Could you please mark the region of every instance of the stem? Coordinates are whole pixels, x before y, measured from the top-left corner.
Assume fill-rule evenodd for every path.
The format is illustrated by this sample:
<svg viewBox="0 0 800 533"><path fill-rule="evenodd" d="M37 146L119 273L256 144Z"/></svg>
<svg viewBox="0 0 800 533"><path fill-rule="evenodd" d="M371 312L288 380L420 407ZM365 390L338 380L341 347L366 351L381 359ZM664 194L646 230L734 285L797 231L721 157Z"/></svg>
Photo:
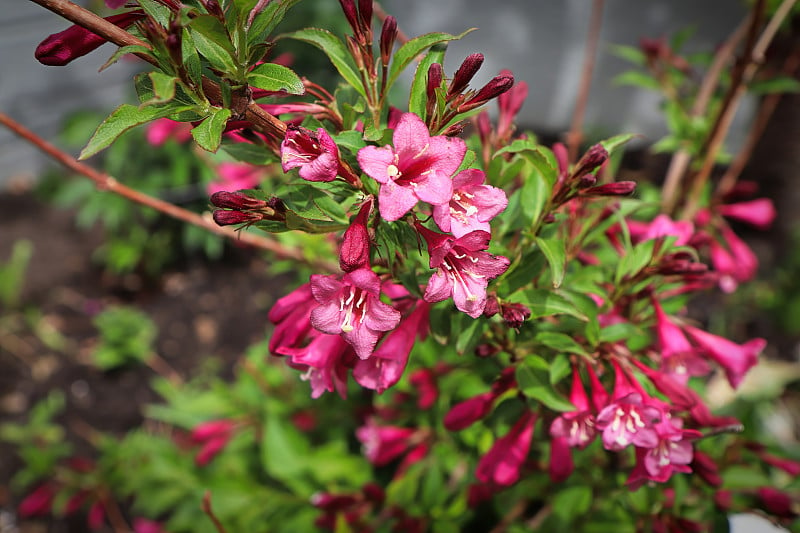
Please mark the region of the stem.
<svg viewBox="0 0 800 533"><path fill-rule="evenodd" d="M208 217L202 216L172 204L137 191L119 183L116 179L89 166L81 163L35 134L4 114L0 112L0 122L19 136L30 142L47 154L76 173L83 175L95 182L98 189L105 190L124 197L134 202L154 209L174 218L197 226L216 234L235 240L240 243L272 252L280 257L305 262L309 262L300 250L290 249L275 241L246 232L238 232L227 227L220 227ZM312 261L314 265L328 269L336 269L324 261Z"/></svg>
<svg viewBox="0 0 800 533"><path fill-rule="evenodd" d="M720 180L716 190L718 196L723 196L731 191L735 185L740 175L749 161L756 146L764 132L784 93L774 93L764 97L744 145L737 155ZM800 65L800 50L796 50L786 59L782 72L786 75L792 75Z"/></svg>
<svg viewBox="0 0 800 533"><path fill-rule="evenodd" d="M604 0L593 0L591 19L584 52L584 60L578 94L570 130L566 136L566 142L570 161L575 161L583 136L582 128L589 96L593 72L602 24Z"/></svg>
<svg viewBox="0 0 800 533"><path fill-rule="evenodd" d="M752 15L748 15L718 50L711 65L703 79L691 111L691 116L698 117L705 114L709 103L719 83L722 73L727 66L739 43L744 37ZM686 175L686 171L691 160L691 154L684 148L680 148L673 156L670 163L662 190L662 210L666 213L671 213L677 205L680 185Z"/></svg>
<svg viewBox="0 0 800 533"><path fill-rule="evenodd" d="M746 91L747 86L754 76L763 60L766 51L780 26L797 0L783 0L759 38L752 47L748 49L741 63L741 67L734 70L731 86L723 104L721 112L715 124L708 142L702 167L694 177L683 218L688 219L692 218L699 207L699 197L702 190L709 178L716 156L729 129L739 104ZM764 8L765 0L760 0L755 8L757 13ZM754 14L753 21L757 21L760 17Z"/></svg>
<svg viewBox="0 0 800 533"><path fill-rule="evenodd" d="M214 513L212 509L211 502L211 495L210 491L206 491L203 497L201 508L204 513L208 516L214 525L218 533L227 533L224 527Z"/></svg>

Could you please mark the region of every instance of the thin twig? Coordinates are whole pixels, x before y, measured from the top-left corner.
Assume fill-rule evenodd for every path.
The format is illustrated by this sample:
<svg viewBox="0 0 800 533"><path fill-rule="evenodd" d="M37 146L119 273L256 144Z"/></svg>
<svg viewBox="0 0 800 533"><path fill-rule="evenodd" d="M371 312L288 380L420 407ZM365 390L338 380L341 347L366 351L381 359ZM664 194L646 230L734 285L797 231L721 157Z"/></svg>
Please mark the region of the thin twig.
<svg viewBox="0 0 800 533"><path fill-rule="evenodd" d="M705 114L709 103L721 79L721 75L726 68L740 42L745 36L752 15L749 14L717 51L711 64L702 81L690 113L692 117L699 117ZM680 185L685 176L691 159L691 155L688 150L681 148L672 156L662 189L662 208L664 212L671 213L677 204Z"/></svg>
<svg viewBox="0 0 800 533"><path fill-rule="evenodd" d="M174 218L197 226L240 243L272 252L280 257L308 263L301 250L287 248L278 242L253 234L242 231L237 232L229 227L219 227L211 218L199 215L170 203L137 191L120 183L114 178L76 160L4 114L0 112L0 122L19 136L30 142L38 148L68 168L94 181L98 188L124 197L134 202L154 209ZM328 269L336 269L326 262L314 261L313 265Z"/></svg>
<svg viewBox="0 0 800 533"><path fill-rule="evenodd" d="M784 93L774 93L765 96L761 103L755 120L749 131L746 141L720 180L716 190L718 197L724 196L732 190L745 167L749 161L755 148L762 136ZM796 50L785 60L782 72L786 75L793 76L800 64L800 50Z"/></svg>
<svg viewBox="0 0 800 533"><path fill-rule="evenodd" d="M583 124L590 91L592 77L598 48L604 5L604 0L593 0L592 11L584 54L584 60L578 94L570 130L566 136L566 142L568 150L569 161L576 161L578 151L583 138Z"/></svg>
<svg viewBox="0 0 800 533"><path fill-rule="evenodd" d="M206 491L203 497L201 508L203 511L210 519L219 533L227 533L224 527L212 510L211 501L211 491Z"/></svg>
<svg viewBox="0 0 800 533"><path fill-rule="evenodd" d="M687 204L682 218L689 219L693 217L699 206L700 193L708 180L716 157L729 130L739 104L746 91L748 85L763 62L764 55L783 21L790 11L797 0L784 0L775 12L773 16L751 49L747 49L747 55L743 57L741 68L735 69L731 85L722 107L721 112L714 126L705 151L705 157L702 167L693 178L690 192L687 198ZM760 0L754 9L764 8L765 0Z"/></svg>

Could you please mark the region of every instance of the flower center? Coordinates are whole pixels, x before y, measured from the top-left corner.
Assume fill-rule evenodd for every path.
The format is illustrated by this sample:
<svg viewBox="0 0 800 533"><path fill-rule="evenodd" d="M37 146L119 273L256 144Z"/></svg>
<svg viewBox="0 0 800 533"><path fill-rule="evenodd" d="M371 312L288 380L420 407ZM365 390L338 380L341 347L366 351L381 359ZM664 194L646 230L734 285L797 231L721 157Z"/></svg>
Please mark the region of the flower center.
<svg viewBox="0 0 800 533"><path fill-rule="evenodd" d="M360 323L363 319L365 312L365 303L367 295L364 291L357 287L351 285L348 290L344 290L340 298L340 310L343 314L343 319L340 327L343 333L347 333L353 331L356 321Z"/></svg>

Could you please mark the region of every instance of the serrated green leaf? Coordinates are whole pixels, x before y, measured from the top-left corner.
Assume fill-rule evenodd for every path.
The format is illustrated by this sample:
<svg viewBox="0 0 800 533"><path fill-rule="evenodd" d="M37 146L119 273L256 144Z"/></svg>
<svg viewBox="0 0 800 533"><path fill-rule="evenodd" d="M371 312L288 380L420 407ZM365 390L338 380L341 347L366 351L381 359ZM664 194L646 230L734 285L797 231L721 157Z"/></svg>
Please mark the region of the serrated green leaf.
<svg viewBox="0 0 800 533"><path fill-rule="evenodd" d="M227 122L231 115L231 110L227 108L213 108L211 114L197 126L191 130L192 136L199 146L205 150L214 153L218 150L224 129Z"/></svg>
<svg viewBox="0 0 800 533"><path fill-rule="evenodd" d="M166 117L178 111L191 109L187 106L176 107L172 105L139 107L128 104L123 104L116 109L100 124L79 156L80 160L86 159L107 147L124 132L138 125L146 123L156 119Z"/></svg>
<svg viewBox="0 0 800 533"><path fill-rule="evenodd" d="M284 91L290 94L299 95L304 94L305 90L302 81L296 73L285 66L273 63L262 63L249 72L247 76L247 82L252 86L261 89L275 92Z"/></svg>
<svg viewBox="0 0 800 533"><path fill-rule="evenodd" d="M566 272L566 260L565 241L561 239L545 239L537 237L535 240L540 249L545 256L551 268L551 274L553 287L557 288L561 286Z"/></svg>
<svg viewBox="0 0 800 533"><path fill-rule="evenodd" d="M140 45L127 45L117 49L105 63L100 67L99 72L101 72L118 61L122 56L129 54L138 54L153 58L155 57L150 48Z"/></svg>
<svg viewBox="0 0 800 533"><path fill-rule="evenodd" d="M436 44L460 39L477 28L471 28L457 36L446 33L430 33L419 36L412 39L403 44L392 57L387 82L387 89L393 85L397 78L410 62L425 50Z"/></svg>
<svg viewBox="0 0 800 533"><path fill-rule="evenodd" d="M307 28L294 32L281 35L281 38L290 38L306 42L313 45L322 51L328 58L339 73L345 80L349 84L360 94L366 98L366 94L360 77L351 62L349 54L344 44L339 38L329 31L317 28Z"/></svg>
<svg viewBox="0 0 800 533"><path fill-rule="evenodd" d="M202 15L193 19L188 27L198 52L209 61L215 69L231 74L236 72L235 54L225 29L217 19L210 15Z"/></svg>

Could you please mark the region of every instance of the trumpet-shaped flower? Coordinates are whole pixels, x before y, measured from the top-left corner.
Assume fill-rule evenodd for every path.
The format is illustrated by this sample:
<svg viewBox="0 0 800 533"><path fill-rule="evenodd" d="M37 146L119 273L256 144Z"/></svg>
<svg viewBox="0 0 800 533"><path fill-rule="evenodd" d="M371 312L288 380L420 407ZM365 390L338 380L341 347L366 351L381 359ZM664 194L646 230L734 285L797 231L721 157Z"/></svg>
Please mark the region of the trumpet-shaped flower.
<svg viewBox="0 0 800 533"><path fill-rule="evenodd" d="M363 171L381 184L379 195L379 211L383 219L390 221L396 221L416 205L419 200L435 205L447 204L451 199L453 191L452 175L459 167L466 152L466 144L459 138L440 136L431 137L425 123L413 113L404 113L400 119L393 133L393 146L377 147L368 145L358 152L358 161Z"/></svg>
<svg viewBox="0 0 800 533"><path fill-rule="evenodd" d="M486 291L489 280L497 277L506 271L510 263L507 258L490 254L484 251L489 247L490 234L484 231L476 230L456 239L449 235L440 234L429 230L417 223L417 229L427 241L430 258L430 267L438 270L429 280L424 297L427 302L438 302L452 296L457 308L475 319L483 313L487 299Z"/></svg>
<svg viewBox="0 0 800 533"><path fill-rule="evenodd" d="M365 359L371 355L382 332L393 330L400 321L401 315L397 310L380 301L380 280L372 270L362 268L346 274L339 281L335 276L311 275L311 289L314 299L320 304L311 311L311 324L319 331L333 335L341 334L345 341L352 345L359 358Z"/></svg>
<svg viewBox="0 0 800 533"><path fill-rule="evenodd" d="M310 181L325 182L334 180L338 174L339 164L339 151L337 146L325 129L319 127L315 133L303 127L289 126L284 139L281 144L281 160L283 171L287 172L293 168L299 167L299 174L301 178Z"/></svg>
<svg viewBox="0 0 800 533"><path fill-rule="evenodd" d="M455 237L460 237L474 230L490 231L489 221L505 209L508 202L505 192L501 189L484 184L486 176L483 171L476 169L466 169L453 178L453 193L449 202L434 207L433 213L434 219L441 230L447 232L452 232Z"/></svg>

